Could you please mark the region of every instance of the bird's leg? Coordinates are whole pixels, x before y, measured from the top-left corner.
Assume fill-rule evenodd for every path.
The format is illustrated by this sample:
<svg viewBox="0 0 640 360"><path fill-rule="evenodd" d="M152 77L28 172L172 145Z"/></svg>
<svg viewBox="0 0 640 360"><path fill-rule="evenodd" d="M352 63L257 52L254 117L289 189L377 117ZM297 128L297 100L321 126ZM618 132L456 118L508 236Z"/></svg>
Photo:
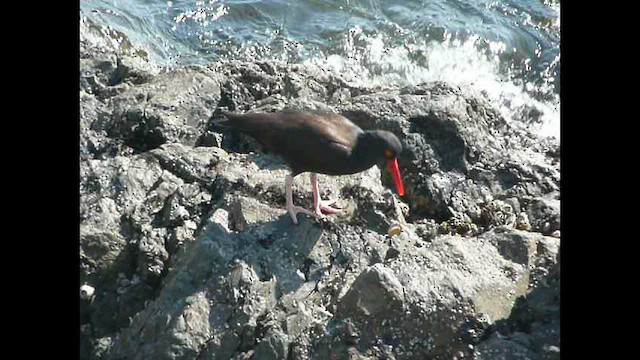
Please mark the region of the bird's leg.
<svg viewBox="0 0 640 360"><path fill-rule="evenodd" d="M342 213L341 209L334 208L329 205L336 203L337 199L325 202L320 197L318 186L317 177L317 173L310 173L310 178L314 200L314 206L315 212L317 216L321 217L325 214L337 214Z"/></svg>
<svg viewBox="0 0 640 360"><path fill-rule="evenodd" d="M293 205L293 198L292 191L293 177L289 174L285 178L286 201L286 209L289 213L291 217L294 224L298 224L297 213L301 213L309 215L314 217L317 215L312 212L301 207Z"/></svg>

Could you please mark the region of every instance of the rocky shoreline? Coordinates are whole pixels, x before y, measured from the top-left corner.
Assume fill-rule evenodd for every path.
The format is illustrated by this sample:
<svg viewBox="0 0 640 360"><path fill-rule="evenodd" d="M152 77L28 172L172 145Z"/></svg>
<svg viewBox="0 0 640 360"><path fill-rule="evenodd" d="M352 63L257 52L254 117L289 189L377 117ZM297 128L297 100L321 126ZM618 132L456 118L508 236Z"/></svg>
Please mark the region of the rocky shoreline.
<svg viewBox="0 0 640 360"><path fill-rule="evenodd" d="M473 89L436 82L401 88L368 88L311 65L293 65L270 61L251 63L232 61L165 71L152 62L123 35L83 19L80 25L80 284L96 290L80 298L80 352L83 359L552 359L560 358L560 147L557 140L538 138L520 124L508 122ZM275 111L286 107L329 110L343 114L364 129L379 128L394 132L406 147L399 158L407 196L399 198L392 192L392 180L376 167L359 174L338 177L320 176L323 197L340 197L347 214L319 221L301 216L296 227L284 210L284 165L246 136L222 132L213 125L220 108L238 111ZM294 179L295 203L308 208L313 204L306 173ZM387 229L400 220L403 232L389 237Z"/></svg>

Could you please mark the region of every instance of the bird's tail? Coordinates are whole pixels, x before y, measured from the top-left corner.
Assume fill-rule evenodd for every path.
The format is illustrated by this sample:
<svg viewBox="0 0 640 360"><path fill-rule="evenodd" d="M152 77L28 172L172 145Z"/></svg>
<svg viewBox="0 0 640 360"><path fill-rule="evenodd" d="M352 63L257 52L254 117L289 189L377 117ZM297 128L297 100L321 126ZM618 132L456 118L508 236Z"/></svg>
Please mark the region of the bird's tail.
<svg viewBox="0 0 640 360"><path fill-rule="evenodd" d="M223 130L228 129L234 129L251 134L253 133L260 132L264 127L260 125L264 122L263 115L265 114L247 113L237 113L229 111L225 109L217 109L212 118L212 123L216 126Z"/></svg>
<svg viewBox="0 0 640 360"><path fill-rule="evenodd" d="M212 115L210 119L210 127L214 129L218 128L219 129L226 129L233 128L233 124L231 120L233 113L227 110L221 108L217 108Z"/></svg>

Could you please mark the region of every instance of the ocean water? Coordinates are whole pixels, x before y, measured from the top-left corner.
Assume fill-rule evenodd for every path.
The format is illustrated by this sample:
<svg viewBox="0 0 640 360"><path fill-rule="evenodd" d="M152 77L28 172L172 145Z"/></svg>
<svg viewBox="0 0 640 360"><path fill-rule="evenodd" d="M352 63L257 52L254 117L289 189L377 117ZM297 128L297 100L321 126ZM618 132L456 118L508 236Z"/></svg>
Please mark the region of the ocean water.
<svg viewBox="0 0 640 360"><path fill-rule="evenodd" d="M215 60L233 59L246 60L276 59L292 63L312 63L330 70L339 71L357 83L387 86L415 85L427 81L440 80L459 85L468 84L481 91L508 121L520 121L542 136L560 138L560 0L261 0L160 1L156 0L80 0L81 15L127 34L131 41L144 48L159 65L170 68L188 64L202 64Z"/></svg>

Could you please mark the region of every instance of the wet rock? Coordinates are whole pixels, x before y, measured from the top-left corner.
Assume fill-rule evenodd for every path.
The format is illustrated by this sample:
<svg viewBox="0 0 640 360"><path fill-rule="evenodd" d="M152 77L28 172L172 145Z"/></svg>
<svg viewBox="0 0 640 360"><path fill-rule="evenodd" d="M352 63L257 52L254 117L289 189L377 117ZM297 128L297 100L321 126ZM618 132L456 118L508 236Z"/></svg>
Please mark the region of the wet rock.
<svg viewBox="0 0 640 360"><path fill-rule="evenodd" d="M150 60L145 51L130 42L126 35L110 27L103 26L84 16L80 17L80 87L85 91L95 95L102 99L113 95L127 88L126 84L138 84L148 81L160 73L160 67Z"/></svg>
<svg viewBox="0 0 640 360"><path fill-rule="evenodd" d="M542 141L538 141L517 125L508 123L478 94L466 87L454 87L444 83L434 82L415 87L357 96L351 104L341 107L340 111L364 128L383 128L394 132L400 136L405 148L399 159L411 205L413 216L426 216L442 221L453 218L466 222L468 217L479 226L486 226L473 217L479 204L486 204L497 198L526 201L531 198L556 191L559 187L559 168L556 161L544 155L551 145ZM529 211L529 219L533 224L540 215Z"/></svg>
<svg viewBox="0 0 640 360"><path fill-rule="evenodd" d="M234 60L225 63L217 62L212 64L210 68L215 71L226 76L227 80L223 83L221 97L219 105L233 111L246 111L252 108L258 108L267 111L281 110L283 106L291 100L309 104L316 102L326 103L334 99L347 99L350 93L350 89L346 83L338 77L327 74L323 69L311 64L299 65L276 61L266 61L254 63L246 63ZM305 108L317 108L313 106Z"/></svg>

